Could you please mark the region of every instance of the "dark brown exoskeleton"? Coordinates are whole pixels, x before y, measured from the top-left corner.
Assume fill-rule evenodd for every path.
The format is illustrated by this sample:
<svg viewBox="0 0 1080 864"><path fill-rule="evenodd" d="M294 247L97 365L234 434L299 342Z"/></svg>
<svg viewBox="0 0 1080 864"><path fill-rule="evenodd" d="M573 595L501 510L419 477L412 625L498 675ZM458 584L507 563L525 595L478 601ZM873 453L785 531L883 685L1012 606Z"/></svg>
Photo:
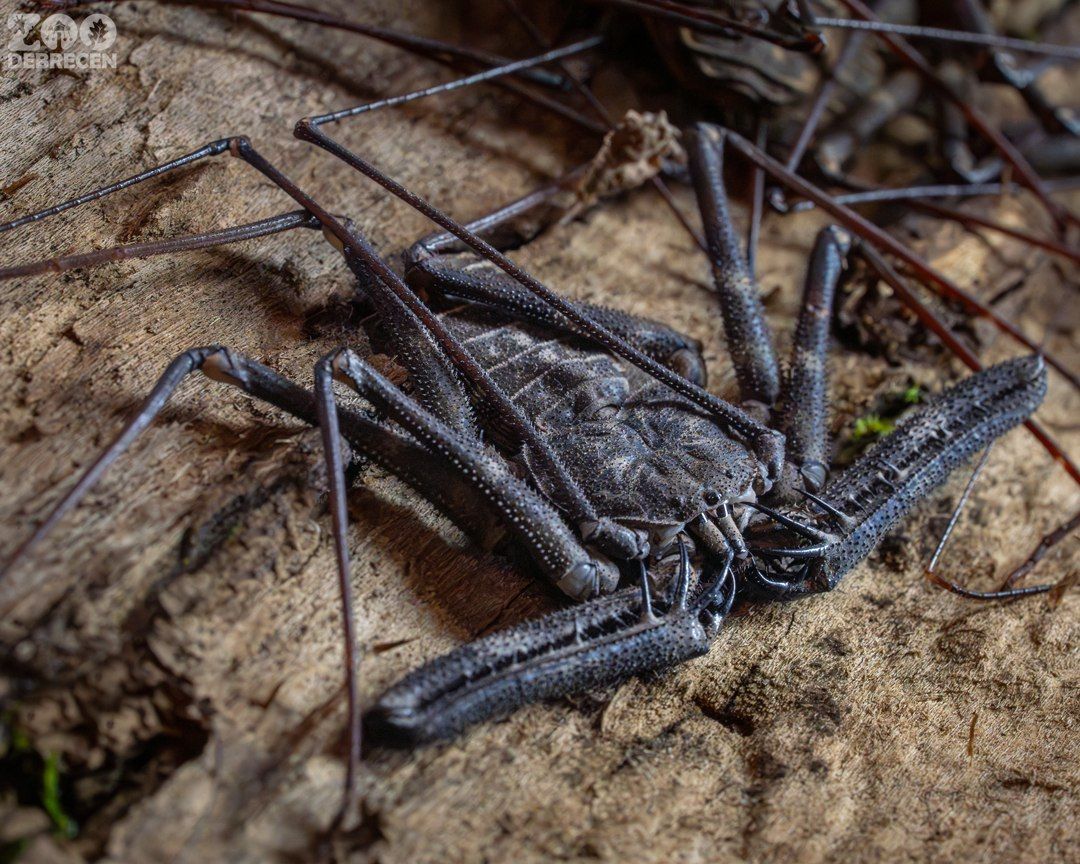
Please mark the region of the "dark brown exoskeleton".
<svg viewBox="0 0 1080 864"><path fill-rule="evenodd" d="M688 157L742 404L730 404L704 389L704 366L695 341L659 323L561 298L485 240L532 205L518 204L468 227L455 222L329 135L325 126L371 109L363 106L297 122L295 136L324 149L424 214L448 233L423 240L407 252L404 279L372 248L359 226L326 210L242 137L222 139L138 175L0 226L6 232L202 159L227 154L244 161L289 195L301 210L217 232L2 268L0 279L65 270L106 261L206 247L298 228L319 229L338 250L376 312L377 334L408 374L408 388L398 388L355 351L345 347L317 361L312 391L220 345L189 349L171 363L138 413L13 556L0 583L156 416L179 384L196 370L277 406L322 430L345 624L351 738L348 783L352 792L362 724L356 683L342 442L392 472L467 528L493 518L539 574L580 604L462 647L412 673L369 708L362 723L385 738L415 743L448 736L468 725L539 699L601 686L706 653L734 602L792 598L832 588L911 507L975 452L1032 414L1047 386L1041 358L1011 360L972 376L920 409L870 453L830 480L826 436L828 319L850 239L844 228L824 230L813 251L790 363L781 372L751 272L732 226L722 176L725 141L766 165L769 159L737 135L703 123L693 128ZM593 49L601 40L591 39L463 79L461 85L513 74ZM354 389L374 409L368 413L336 406L334 380ZM651 576L674 558L675 575L655 585Z"/></svg>

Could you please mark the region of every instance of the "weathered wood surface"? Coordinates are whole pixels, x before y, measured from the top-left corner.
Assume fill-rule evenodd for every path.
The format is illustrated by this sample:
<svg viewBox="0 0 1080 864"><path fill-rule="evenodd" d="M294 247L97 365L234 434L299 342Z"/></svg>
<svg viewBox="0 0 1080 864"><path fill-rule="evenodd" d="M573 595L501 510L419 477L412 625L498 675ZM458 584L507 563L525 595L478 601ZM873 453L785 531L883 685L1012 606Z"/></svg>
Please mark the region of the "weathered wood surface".
<svg viewBox="0 0 1080 864"><path fill-rule="evenodd" d="M368 755L363 766L364 823L339 849L356 861L1061 860L1077 843L1078 596L979 606L927 586L920 569L965 478L956 478L831 596L754 611L732 622L710 655L675 671L582 699L533 707L440 748ZM71 843L37 835L23 860L308 861L339 800L344 714L338 608L316 440L310 431L229 389L194 380L17 579L30 595L0 627L6 660L0 695L41 752L61 752L92 811ZM396 251L428 229L420 218L289 135L294 119L445 78L436 66L351 36L283 22L127 3L117 9L119 67L114 72L5 74L0 84L0 184L9 192L0 218L7 219L241 131L296 180L363 227L381 250ZM350 284L338 255L312 231L228 248L5 283L0 301L0 548L7 555L116 430L172 356L190 345L223 342L305 382L317 357L360 331L329 312ZM555 598L499 558L471 549L454 529L399 484L369 471L351 492L351 537L366 700L415 664L474 636L550 607ZM597 143L490 90L367 117L342 130L350 143L454 214L473 216L585 157ZM517 256L533 272L568 294L658 316L705 341L717 392L731 390L706 265L654 196L643 192L553 232ZM291 209L286 198L237 160L222 158L2 239L4 263L215 227ZM1016 431L995 449L945 569L983 587L1079 503L1075 489L1025 433ZM1025 279L1001 307L1077 365L1077 274L1012 242L923 226L935 261L985 296ZM843 351L835 356L838 432L881 393L961 374L934 357L900 366ZM768 223L760 269L776 328L790 326L805 256L817 216ZM351 15L456 41L493 26L491 45L526 54L491 14L466 27L459 4L333 2ZM1077 396L1056 378L1040 419L1078 453ZM1039 576L1057 579L1078 568L1074 542L1049 557ZM612 72L599 83L614 105L635 104L633 84ZM997 208L997 217L1043 229L1038 210L1018 201ZM988 361L1016 350L986 330Z"/></svg>

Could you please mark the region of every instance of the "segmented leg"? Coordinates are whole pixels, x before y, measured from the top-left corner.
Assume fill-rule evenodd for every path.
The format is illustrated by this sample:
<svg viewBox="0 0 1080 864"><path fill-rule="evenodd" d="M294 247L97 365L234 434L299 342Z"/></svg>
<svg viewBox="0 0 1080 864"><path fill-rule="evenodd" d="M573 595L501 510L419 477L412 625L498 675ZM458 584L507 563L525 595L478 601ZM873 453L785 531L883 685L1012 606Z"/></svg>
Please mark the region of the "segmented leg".
<svg viewBox="0 0 1080 864"><path fill-rule="evenodd" d="M786 459L795 465L810 491L819 491L825 483L829 462L827 425L828 417L828 336L836 287L844 268L851 241L846 231L831 225L820 232L811 255L790 360L783 378L781 394L775 413L775 423L787 440Z"/></svg>
<svg viewBox="0 0 1080 864"><path fill-rule="evenodd" d="M779 394L779 373L771 336L764 314L758 287L750 272L731 219L723 177L723 141L713 128L703 124L694 128L688 149L691 174L698 200L724 324L725 334L743 401L772 406Z"/></svg>
<svg viewBox="0 0 1080 864"><path fill-rule="evenodd" d="M10 583L10 574L53 529L62 518L78 504L112 463L127 450L140 433L152 423L180 384L192 373L201 370L209 377L234 384L254 396L275 405L309 423L315 423L314 404L309 393L264 367L251 363L219 345L186 350L173 360L154 386L141 407L125 425L119 435L83 474L72 489L57 503L31 536L18 547L0 572L0 584ZM37 583L22 586L5 584L6 598L0 611L7 615Z"/></svg>
<svg viewBox="0 0 1080 864"><path fill-rule="evenodd" d="M1067 538L1080 527L1080 511L1076 511L1073 516L1051 531L1044 535L1029 555L1005 577L998 591L1004 591L1009 590L1035 567L1051 549L1063 540ZM1063 586L1070 581L1070 576L1066 575L1057 585L1051 588Z"/></svg>
<svg viewBox="0 0 1080 864"><path fill-rule="evenodd" d="M566 321L560 315L499 270L485 263L460 264L446 256L433 256L416 261L406 272L407 283L433 302L443 304L464 301L487 307L515 318L559 331L567 331ZM700 343L665 325L610 308L576 301L568 301L579 313L620 337L641 352L700 386L704 386L706 374Z"/></svg>
<svg viewBox="0 0 1080 864"><path fill-rule="evenodd" d="M545 577L570 596L581 599L591 597L614 587L619 575L612 566L591 556L555 510L527 485L512 474L505 463L479 443L479 437L471 439L450 427L409 398L353 351L345 349L327 356L317 367L318 394L333 404L327 384L332 377L347 384L404 429L426 449L442 457L489 501L518 543L536 563ZM341 465L332 465L330 469L341 472Z"/></svg>
<svg viewBox="0 0 1080 864"><path fill-rule="evenodd" d="M322 10L274 0L152 0L161 5L196 5L208 8L284 18L353 33L393 46L458 70L503 66L511 61L496 54L419 35L341 17ZM526 84L531 83L547 89L564 90L570 86L565 76L545 69L532 67L518 70L509 78L496 81L495 85L569 121L588 133L604 134L605 127L544 92ZM89 5L95 0L48 0L49 6L65 8Z"/></svg>
<svg viewBox="0 0 1080 864"><path fill-rule="evenodd" d="M731 572L730 549L715 570L706 574L690 594L690 565L684 554L671 596L644 601L643 589L635 587L536 619L469 643L420 667L385 692L365 716L365 725L381 742L411 745L453 736L471 724L510 713L526 704L608 686L640 673L676 664L707 652L734 600L735 584Z"/></svg>
<svg viewBox="0 0 1080 864"><path fill-rule="evenodd" d="M113 261L143 258L214 247L284 232L299 227L313 229L321 227L319 221L305 210L299 210L240 225L189 236L149 242L126 244L85 253L72 254L0 268L0 280L86 268ZM236 139L220 139L208 143L189 153L88 193L1 224L0 233L16 230L193 164L229 152Z"/></svg>
<svg viewBox="0 0 1080 864"><path fill-rule="evenodd" d="M905 262L924 282L940 293L959 302L970 312L991 320L1000 331L1007 333L1034 353L1042 350L1038 344L950 279L940 273L927 262L881 228L842 204L803 178L785 169L779 162L756 148L743 137L729 130L718 130L732 146L753 163L759 165L778 182L812 201L854 234ZM1080 390L1080 378L1050 352L1042 351L1042 355L1047 363L1067 378L1072 386Z"/></svg>
<svg viewBox="0 0 1080 864"><path fill-rule="evenodd" d="M832 589L849 570L864 559L886 531L945 480L951 472L997 438L1026 419L1037 408L1046 392L1046 369L1040 357L1023 357L1001 363L964 379L899 422L896 429L825 487L819 496L807 495L808 503L800 510L801 518L816 517L838 536L822 554L797 570L785 563L777 569L782 573L775 581L784 597ZM766 527L758 533L763 537L776 530ZM751 531L750 544L762 539Z"/></svg>
<svg viewBox="0 0 1080 864"><path fill-rule="evenodd" d="M483 237L496 248L506 251L523 246L537 237L566 214L568 190L574 187L589 166L585 163L566 173L557 179L510 202L466 224L471 232ZM468 248L453 234L440 232L426 236L406 250L403 256L407 270L421 265L429 258L468 252Z"/></svg>

